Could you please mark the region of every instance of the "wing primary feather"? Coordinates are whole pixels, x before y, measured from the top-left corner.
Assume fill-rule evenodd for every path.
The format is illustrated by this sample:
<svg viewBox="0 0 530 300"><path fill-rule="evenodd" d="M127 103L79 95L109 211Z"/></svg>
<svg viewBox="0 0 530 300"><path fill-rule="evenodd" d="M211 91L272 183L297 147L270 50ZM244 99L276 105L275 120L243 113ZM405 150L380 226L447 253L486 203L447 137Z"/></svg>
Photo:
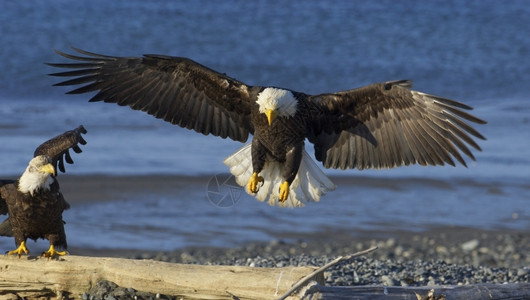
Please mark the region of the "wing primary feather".
<svg viewBox="0 0 530 300"><path fill-rule="evenodd" d="M470 110L474 109L473 108L461 102L442 97L437 96L428 94L420 93L422 92L416 92L422 94L434 100L440 104L442 104L447 107L457 107L463 109Z"/></svg>
<svg viewBox="0 0 530 300"><path fill-rule="evenodd" d="M60 86L77 85L81 84L94 82L98 79L99 75L91 73L90 72L91 75L80 77L64 81L54 84L54 86Z"/></svg>
<svg viewBox="0 0 530 300"><path fill-rule="evenodd" d="M68 150L69 149L67 149L64 154L64 157L67 163L72 164L73 164L73 161Z"/></svg>
<svg viewBox="0 0 530 300"><path fill-rule="evenodd" d="M100 87L99 83L95 82L90 84L74 89L65 93L69 94L79 94L96 91L100 89ZM101 100L91 100L95 98L95 96L88 101L90 102L99 101Z"/></svg>
<svg viewBox="0 0 530 300"><path fill-rule="evenodd" d="M64 173L65 172L65 168L63 158L61 158L63 157L59 158L58 163L58 167L60 171Z"/></svg>
<svg viewBox="0 0 530 300"><path fill-rule="evenodd" d="M452 113L462 118L478 124L486 124L487 122L463 111L449 106L445 106L445 109L449 110Z"/></svg>
<svg viewBox="0 0 530 300"><path fill-rule="evenodd" d="M59 54L59 55L69 59L80 61L84 61L99 62L103 60L108 61L113 61L117 59L115 58L110 56L106 56L88 52L74 48L73 49L82 54L88 55L86 56L79 56L70 54L56 50L53 51Z"/></svg>
<svg viewBox="0 0 530 300"><path fill-rule="evenodd" d="M74 47L70 47L77 52L88 56L97 57L101 59L115 60L116 58L112 56L109 56L96 53L91 52Z"/></svg>
<svg viewBox="0 0 530 300"><path fill-rule="evenodd" d="M483 136L476 130L471 126L465 122L449 113L444 112L444 116L445 116L452 122L472 135L480 139L485 140L485 137Z"/></svg>
<svg viewBox="0 0 530 300"><path fill-rule="evenodd" d="M453 126L451 130L456 139L465 141L467 143L474 148L480 151L481 149L479 145L471 138L464 132L457 127L455 126ZM469 152L465 154L467 154L471 156L472 157L471 153L468 149L467 151Z"/></svg>
<svg viewBox="0 0 530 300"><path fill-rule="evenodd" d="M461 140L457 138L453 133L449 138L454 145L462 152L467 155L470 159L475 160L475 158L471 152ZM467 165L463 159L460 162L465 166L467 167Z"/></svg>
<svg viewBox="0 0 530 300"><path fill-rule="evenodd" d="M102 64L75 64L75 66L71 66L74 64L48 64L53 67L72 68L78 69L79 70L60 72L52 73L48 74L49 76L62 77L79 76L91 74L97 74L97 73L101 68Z"/></svg>

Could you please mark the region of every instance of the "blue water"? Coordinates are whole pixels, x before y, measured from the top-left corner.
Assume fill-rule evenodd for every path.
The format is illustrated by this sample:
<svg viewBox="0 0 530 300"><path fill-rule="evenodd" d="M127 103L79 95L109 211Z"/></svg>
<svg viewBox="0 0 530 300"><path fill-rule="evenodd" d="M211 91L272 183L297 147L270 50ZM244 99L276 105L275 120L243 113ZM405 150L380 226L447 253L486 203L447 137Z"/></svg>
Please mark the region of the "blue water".
<svg viewBox="0 0 530 300"><path fill-rule="evenodd" d="M58 80L45 75L56 71L43 62L64 62L53 50L69 51L70 46L110 55L137 56L148 52L188 57L249 84L279 86L309 93L318 93L349 89L374 82L398 79L413 79L418 90L462 101L475 107L474 114L488 121L488 125L477 127L489 140L479 142L484 152L475 152L477 162L468 161L469 167L411 167L380 171L326 171L329 175L403 180L403 190L343 183L320 203L301 211L281 210L248 200L226 210L219 210L204 199L203 189L185 196L199 198L198 205L186 205L187 214L178 213L180 197L171 194L156 196L131 196L124 200L89 204L81 210L74 207L67 213L70 245L102 247L112 240L117 247L151 248L150 244L134 236L146 236L166 250L193 244L227 246L251 240L266 240L285 232L302 230L310 232L322 229L384 229L390 221L394 228L408 230L447 225L528 230L530 226L529 190L530 180L530 101L527 96L530 85L530 7L526 1L288 1L109 1L33 1L3 2L0 12L1 34L0 111L0 175L4 178L16 177L23 171L36 146L55 135L83 123L89 132L83 154L74 156L76 164L67 168L69 174L109 174L118 175L155 174L210 175L228 172L221 160L243 145L231 141L202 135L170 125L139 112L105 103L87 103L89 95L63 95L68 89L50 86ZM449 188L416 183L418 177L443 181ZM175 213L154 209L175 200ZM95 218L108 208L113 215ZM438 217L420 217L434 212L439 211ZM228 216L234 221L228 226L223 222ZM410 205L411 201L418 201L429 205ZM412 206L416 210L408 216L406 209ZM278 223L291 225L270 227ZM373 202L380 203L370 210Z"/></svg>

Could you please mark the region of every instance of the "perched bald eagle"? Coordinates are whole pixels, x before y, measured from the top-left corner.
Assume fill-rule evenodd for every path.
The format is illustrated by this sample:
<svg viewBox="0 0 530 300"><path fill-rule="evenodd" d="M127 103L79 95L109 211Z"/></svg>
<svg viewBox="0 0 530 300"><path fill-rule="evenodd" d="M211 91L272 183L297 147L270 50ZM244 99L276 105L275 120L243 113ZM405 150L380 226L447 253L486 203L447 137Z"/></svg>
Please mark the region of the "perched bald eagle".
<svg viewBox="0 0 530 300"><path fill-rule="evenodd" d="M64 160L68 163L73 163L68 149L72 149L77 153L82 152L77 144L87 144L81 135L87 132L82 125L73 130L68 131L43 143L35 150L34 155L25 171L19 179L15 181L0 180L0 214L9 214L8 218L0 225L0 235L9 236L14 236L17 249L8 252L8 254L29 254L25 243L28 238L35 240L41 238L49 240L51 246L42 256L49 257L66 254L67 244L62 215L63 211L69 208L69 204L65 200L60 190L59 183L55 177L57 168L65 173ZM66 251L57 251L56 248L61 248Z"/></svg>
<svg viewBox="0 0 530 300"><path fill-rule="evenodd" d="M252 133L252 142L225 160L237 182L262 201L268 198L270 205L280 203L287 206L301 206L308 201L318 201L322 195L335 187L304 150L304 140L314 144L315 156L325 167L346 169L389 168L417 163L421 165L455 165L454 159L466 166L461 153L475 159L467 145L479 150L480 148L470 135L480 139L485 138L465 121L482 124L486 122L464 111L472 108L456 101L411 90L412 81L404 80L378 83L351 90L325 94L313 95L276 87L251 86L199 64L187 58L158 55L145 55L141 57L113 57L88 52L74 48L81 56L56 51L59 55L77 61L73 63L49 63L54 67L74 69L49 75L74 78L55 85L84 85L67 93L76 94L98 91L89 101L110 102L140 110L176 125L202 133L245 142Z"/></svg>

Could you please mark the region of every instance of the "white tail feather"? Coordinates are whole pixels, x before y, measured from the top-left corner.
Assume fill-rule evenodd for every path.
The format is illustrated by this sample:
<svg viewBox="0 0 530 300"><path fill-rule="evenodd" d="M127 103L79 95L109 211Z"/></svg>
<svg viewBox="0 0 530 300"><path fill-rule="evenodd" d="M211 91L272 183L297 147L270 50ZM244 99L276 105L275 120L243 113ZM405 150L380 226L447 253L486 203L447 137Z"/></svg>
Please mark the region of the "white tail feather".
<svg viewBox="0 0 530 300"><path fill-rule="evenodd" d="M322 196L331 190L335 190L335 185L322 171L316 164L304 149L302 159L297 175L291 184L288 199L282 204L278 199L280 185L284 181L281 176L283 165L275 161L268 161L259 175L264 178L264 182L256 194L250 193L247 186L250 178L253 172L251 153L251 144L248 144L224 160L224 163L230 168L230 172L234 175L237 183L245 188L246 191L260 201L264 201L268 199L268 203L273 206L278 205L290 207L300 207L309 202L318 202Z"/></svg>

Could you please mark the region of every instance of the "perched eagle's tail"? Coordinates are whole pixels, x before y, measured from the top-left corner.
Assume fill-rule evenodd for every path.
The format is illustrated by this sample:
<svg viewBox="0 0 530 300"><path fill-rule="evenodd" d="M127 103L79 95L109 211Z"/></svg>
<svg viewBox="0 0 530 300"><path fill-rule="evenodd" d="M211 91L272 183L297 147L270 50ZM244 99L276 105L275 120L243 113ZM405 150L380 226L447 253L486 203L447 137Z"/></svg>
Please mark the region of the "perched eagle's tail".
<svg viewBox="0 0 530 300"><path fill-rule="evenodd" d="M275 161L270 161L266 162L264 168L259 175L265 179L257 194L253 194L248 191L247 185L253 172L252 166L251 149L251 144L248 144L224 160L225 164L230 167L230 171L235 177L238 184L244 187L248 194L254 195L259 201L265 201L268 197L268 203L273 206L279 204L279 188L283 180L281 176L283 165ZM290 190L288 198L281 206L296 207L304 206L308 202L318 202L323 195L328 191L335 189L335 185L322 171L304 149L301 163L296 177L290 186Z"/></svg>

